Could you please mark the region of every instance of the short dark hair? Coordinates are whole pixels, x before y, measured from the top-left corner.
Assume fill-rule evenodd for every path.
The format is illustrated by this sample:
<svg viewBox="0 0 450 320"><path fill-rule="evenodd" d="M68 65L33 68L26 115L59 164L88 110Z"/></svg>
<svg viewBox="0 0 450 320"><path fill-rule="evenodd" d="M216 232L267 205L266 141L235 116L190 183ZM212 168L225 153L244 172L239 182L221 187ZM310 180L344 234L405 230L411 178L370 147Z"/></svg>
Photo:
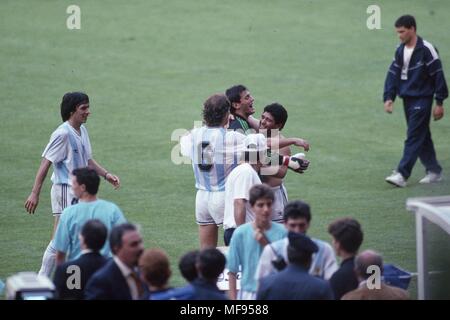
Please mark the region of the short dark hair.
<svg viewBox="0 0 450 320"><path fill-rule="evenodd" d="M280 131L284 126L288 118L288 115L286 110L281 104L277 103L273 103L271 104L270 104L265 107L263 112L267 112L271 114L274 119L275 123L276 124L280 124Z"/></svg>
<svg viewBox="0 0 450 320"><path fill-rule="evenodd" d="M139 259L139 267L145 280L151 285L160 288L166 285L171 275L170 264L169 259L167 255L163 250L159 249L146 249L142 254Z"/></svg>
<svg viewBox="0 0 450 320"><path fill-rule="evenodd" d="M186 280L186 281L190 282L197 278L198 276L196 266L196 261L199 254L199 250L194 250L188 252L182 256L179 262L179 269L181 273L181 274Z"/></svg>
<svg viewBox="0 0 450 320"><path fill-rule="evenodd" d="M216 126L220 126L224 120L227 114L230 110L230 103L227 97L223 94L214 94L207 99L204 103L203 114L203 118L207 126L215 127Z"/></svg>
<svg viewBox="0 0 450 320"><path fill-rule="evenodd" d="M328 231L346 252L354 254L359 250L359 248L363 241L363 232L360 223L356 220L352 218L347 217L343 218L340 218L331 223L328 228Z"/></svg>
<svg viewBox="0 0 450 320"><path fill-rule="evenodd" d="M288 244L287 249L287 256L288 260L290 263L298 265L303 266L308 269L309 269L312 261L312 253L304 250L299 250Z"/></svg>
<svg viewBox="0 0 450 320"><path fill-rule="evenodd" d="M252 207L256 202L258 200L263 198L264 199L268 199L272 200L273 203L274 199L274 194L270 187L269 187L265 184L259 184L252 186L250 190L249 191L249 202Z"/></svg>
<svg viewBox="0 0 450 320"><path fill-rule="evenodd" d="M230 111L233 115L235 112L235 110L233 106L233 103L239 103L241 100L241 93L247 90L247 88L243 85L238 84L227 89L225 93L227 97L230 102L231 106L231 109Z"/></svg>
<svg viewBox="0 0 450 320"><path fill-rule="evenodd" d="M403 15L396 20L395 25L396 28L404 27L408 29L412 28L413 26L415 30L417 30L415 17L411 15Z"/></svg>
<svg viewBox="0 0 450 320"><path fill-rule="evenodd" d="M96 252L100 251L103 247L106 241L108 233L108 229L102 221L98 219L91 219L86 222L83 226L80 232L83 238L84 242L88 249L92 250L92 251Z"/></svg>
<svg viewBox="0 0 450 320"><path fill-rule="evenodd" d="M70 117L72 112L75 112L77 107L82 104L87 103L89 103L89 99L88 95L82 92L69 92L63 95L60 107L61 111L61 115L63 122L67 121Z"/></svg>
<svg viewBox="0 0 450 320"><path fill-rule="evenodd" d="M198 255L196 264L199 272L199 276L200 276L208 280L215 281L225 268L226 260L225 256L216 248L206 248L208 249L201 250Z"/></svg>
<svg viewBox="0 0 450 320"><path fill-rule="evenodd" d="M122 240L123 236L126 232L135 231L137 230L137 228L134 224L128 223L122 223L124 224L117 225L112 229L110 235L109 240L110 244L110 248L113 254L117 253L116 252L115 248L121 248L123 244Z"/></svg>
<svg viewBox="0 0 450 320"><path fill-rule="evenodd" d="M296 201L292 201L288 202L286 206L284 207L283 216L284 221L287 221L289 219L297 219L302 218L306 219L308 223L311 221L311 212L309 204L299 200L294 200Z"/></svg>
<svg viewBox="0 0 450 320"><path fill-rule="evenodd" d="M98 192L100 182L100 178L95 170L88 168L81 168L77 169L75 169L72 173L76 178L77 183L81 185L85 185L86 189L87 192L91 195L96 195Z"/></svg>

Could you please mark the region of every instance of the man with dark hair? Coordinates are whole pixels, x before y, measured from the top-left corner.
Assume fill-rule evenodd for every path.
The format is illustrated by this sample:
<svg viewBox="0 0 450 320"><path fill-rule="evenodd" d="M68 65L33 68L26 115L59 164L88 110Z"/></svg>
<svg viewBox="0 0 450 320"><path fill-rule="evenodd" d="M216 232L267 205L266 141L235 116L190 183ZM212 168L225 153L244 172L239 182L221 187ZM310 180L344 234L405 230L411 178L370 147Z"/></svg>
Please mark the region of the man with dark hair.
<svg viewBox="0 0 450 320"><path fill-rule="evenodd" d="M385 284L379 279L379 287L369 287L367 281L369 277L373 274L369 268L377 267L380 271L380 278L383 273L383 260L381 255L371 250L367 250L360 253L355 259L355 266L354 271L359 281L359 287L347 293L342 297L342 300L409 300L409 293L405 290Z"/></svg>
<svg viewBox="0 0 450 320"><path fill-rule="evenodd" d="M178 265L180 272L184 279L188 282L191 282L198 277L196 266L196 262L199 252L198 250L194 250L188 252L182 256L180 260Z"/></svg>
<svg viewBox="0 0 450 320"><path fill-rule="evenodd" d="M393 113L393 102L398 94L403 100L404 109L407 125L407 138L404 144L403 156L396 170L384 180L397 187L405 187L418 157L426 170L426 175L418 182L425 184L442 181L442 168L437 160L430 129L430 120L432 112L435 121L440 119L444 116L443 102L448 96L448 90L441 62L437 50L432 44L418 36L414 16L404 15L397 19L395 27L401 42L395 53L394 60L391 64L385 80L384 91L384 108L387 113ZM437 105L432 111L433 95Z"/></svg>
<svg viewBox="0 0 450 320"><path fill-rule="evenodd" d="M51 165L53 166L51 197L52 212L54 216L54 226L52 235L52 239L57 227L60 215L64 209L77 201L72 189L69 173L78 168L89 167L95 170L97 174L103 177L116 188L120 186L120 181L118 177L110 173L96 162L92 157L91 146L87 130L84 125L90 113L89 97L85 93L79 92L69 92L63 96L60 108L61 115L63 123L52 133L50 140L42 155L42 160L36 176L32 191L24 204L28 213L33 214L38 206L41 189L46 176ZM39 274L50 276L54 267L56 251L53 244L53 240L51 240L45 251Z"/></svg>
<svg viewBox="0 0 450 320"><path fill-rule="evenodd" d="M254 214L254 221L248 222L239 226L235 231L232 237L227 257L227 267L229 271L229 294L231 299L248 300L255 300L257 285L255 277L255 273L260 256L263 249L268 243L281 239L286 235L286 230L282 225L271 221L271 208L274 197L272 190L267 186L263 184L257 184L252 187L249 192L249 201L252 213ZM236 280L236 276L239 271L239 267L241 267L242 276L241 281L241 289L239 292L239 297L237 297Z"/></svg>
<svg viewBox="0 0 450 320"><path fill-rule="evenodd" d="M290 145L294 145L302 147L307 151L309 150L309 144L306 140L299 138L285 138L280 132L283 128L288 118L288 114L285 108L280 103L273 103L266 106L259 122L259 132L264 134L268 139L268 141L272 140L271 147L271 151L283 156L291 156L291 150ZM283 179L287 173L287 166L280 166L275 163L271 163L269 167L264 167L261 172L266 174L261 174L261 180L273 189L275 197L275 201L273 205L272 220L278 222L283 222L283 210L288 201L287 191L283 183ZM293 157L301 157L303 154L297 154Z"/></svg>
<svg viewBox="0 0 450 320"><path fill-rule="evenodd" d="M191 159L195 178L197 191L195 203L195 211L196 221L199 226L199 236L201 248L216 247L218 240L218 226L223 224L225 184L226 178L233 168L237 166L240 152L239 148L245 136L237 132L224 129L228 122L230 103L225 94L214 94L204 102L203 117L205 125L200 128L193 129L190 133L181 138L181 153Z"/></svg>
<svg viewBox="0 0 450 320"><path fill-rule="evenodd" d="M225 93L231 104L231 107L230 111L234 118L229 124L228 128L233 130L237 130L244 134L246 134L250 127L248 120L248 117L253 114L255 110L253 106L254 99L246 87L242 85L236 85L227 89Z"/></svg>
<svg viewBox="0 0 450 320"><path fill-rule="evenodd" d="M255 277L259 280L270 274L280 271L281 267L277 267L276 263L282 263L287 264L288 260L287 254L288 238L285 238L272 243L265 247L261 255ZM319 239L314 238L310 239L317 245L318 251L312 255L312 262L309 271L310 275L327 280L329 280L333 274L338 268L335 255L330 244ZM294 232L306 234L310 226L311 218L311 213L310 206L305 202L297 200L289 202L284 209L284 224L288 232ZM281 257L282 261L278 261Z"/></svg>
<svg viewBox="0 0 450 320"><path fill-rule="evenodd" d="M268 276L262 279L257 294L257 300L333 300L333 295L331 289L327 281L320 279L308 274L312 259L312 254L317 252L318 248L314 241L302 233L288 232L288 238L287 255L289 263L285 269L279 272Z"/></svg>
<svg viewBox="0 0 450 320"><path fill-rule="evenodd" d="M217 284L217 280L219 276L224 270L226 263L226 258L220 251L214 248L209 248L200 251L197 257L196 265L198 276L191 284L194 289L194 293L191 299L194 300L228 300L225 294L218 289Z"/></svg>
<svg viewBox="0 0 450 320"><path fill-rule="evenodd" d="M340 218L329 224L328 231L331 235L333 240L332 243L337 254L341 259L341 264L339 268L330 279L330 284L333 290L335 299L339 300L346 293L357 288L358 286L358 280L354 272L354 263L355 257L363 240L363 232L358 221L352 218Z"/></svg>
<svg viewBox="0 0 450 320"><path fill-rule="evenodd" d="M88 282L85 291L85 299L90 300L136 300L146 298L148 294L148 289L145 284L141 280L137 269L139 258L144 250L142 238L136 226L129 223L125 223L115 226L112 230L109 239L111 250L114 256L106 265L95 273Z"/></svg>
<svg viewBox="0 0 450 320"><path fill-rule="evenodd" d="M95 170L87 168L75 169L72 173L72 188L74 195L80 200L77 204L67 207L61 215L60 220L55 233L54 242L54 247L57 251L56 256L56 263L60 264L64 262L67 254L67 260L72 260L77 258L82 254L78 235L86 222L92 219L98 219L104 223L109 231L116 225L126 222L122 211L114 203L97 198L97 194L99 187L100 179ZM111 255L108 241L100 252L107 257Z"/></svg>
<svg viewBox="0 0 450 320"><path fill-rule="evenodd" d="M81 256L77 259L70 261L58 266L55 271L54 282L58 299L81 300L84 298L84 290L88 281L92 275L106 263L107 259L99 253L104 245L108 234L108 230L104 224L99 219L93 219L88 221L83 225L79 237L81 250Z"/></svg>

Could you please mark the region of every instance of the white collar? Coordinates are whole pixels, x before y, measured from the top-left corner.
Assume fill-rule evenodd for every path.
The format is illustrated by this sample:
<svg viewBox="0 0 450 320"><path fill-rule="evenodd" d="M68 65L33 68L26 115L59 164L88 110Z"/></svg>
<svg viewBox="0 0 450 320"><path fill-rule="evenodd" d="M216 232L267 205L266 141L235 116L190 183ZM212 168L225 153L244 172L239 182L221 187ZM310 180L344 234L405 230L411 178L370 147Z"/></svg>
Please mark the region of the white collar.
<svg viewBox="0 0 450 320"><path fill-rule="evenodd" d="M123 276L126 278L134 271L131 269L120 260L117 256L113 256L113 258L115 262L120 270Z"/></svg>

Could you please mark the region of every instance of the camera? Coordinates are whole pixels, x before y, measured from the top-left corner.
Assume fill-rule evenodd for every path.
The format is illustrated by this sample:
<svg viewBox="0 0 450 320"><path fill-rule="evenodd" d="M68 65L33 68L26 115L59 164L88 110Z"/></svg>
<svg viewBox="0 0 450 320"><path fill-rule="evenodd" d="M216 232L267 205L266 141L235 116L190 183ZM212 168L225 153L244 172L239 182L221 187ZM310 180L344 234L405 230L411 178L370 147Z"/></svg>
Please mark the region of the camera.
<svg viewBox="0 0 450 320"><path fill-rule="evenodd" d="M283 257L277 257L277 258L271 261L272 265L279 271L281 271L286 268L287 264Z"/></svg>
<svg viewBox="0 0 450 320"><path fill-rule="evenodd" d="M55 287L51 280L47 276L39 275L34 272L19 272L19 273L8 278L6 282L6 296L8 300L49 300L55 298Z"/></svg>

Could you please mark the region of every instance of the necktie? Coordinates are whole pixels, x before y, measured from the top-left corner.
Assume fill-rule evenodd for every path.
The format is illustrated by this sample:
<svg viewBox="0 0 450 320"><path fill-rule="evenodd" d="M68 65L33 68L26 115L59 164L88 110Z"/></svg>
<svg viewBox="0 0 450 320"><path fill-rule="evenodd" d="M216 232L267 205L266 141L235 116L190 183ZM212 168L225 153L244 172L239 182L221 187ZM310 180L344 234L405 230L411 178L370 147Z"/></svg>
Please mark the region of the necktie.
<svg viewBox="0 0 450 320"><path fill-rule="evenodd" d="M141 281L137 273L133 271L133 272L130 273L130 277L134 280L138 293L138 299L142 297L144 292L144 289Z"/></svg>

